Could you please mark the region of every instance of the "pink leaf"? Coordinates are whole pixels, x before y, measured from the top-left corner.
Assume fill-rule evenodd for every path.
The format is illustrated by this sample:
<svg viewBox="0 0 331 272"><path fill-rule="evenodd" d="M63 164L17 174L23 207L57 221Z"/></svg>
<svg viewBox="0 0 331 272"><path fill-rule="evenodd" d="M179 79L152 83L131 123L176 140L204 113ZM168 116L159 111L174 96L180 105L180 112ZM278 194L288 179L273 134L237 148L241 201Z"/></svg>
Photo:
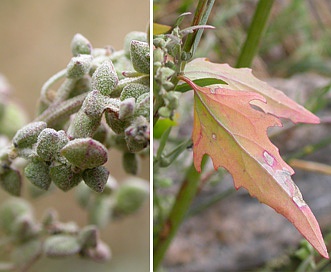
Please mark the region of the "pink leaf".
<svg viewBox="0 0 331 272"><path fill-rule="evenodd" d="M213 63L203 58L198 58L187 64L185 71L185 76L192 80L204 78L215 78L220 79L227 83L229 88L234 90L255 92L260 94L266 99L267 103L265 103L259 100L252 101L251 104L255 105L261 108L265 113L269 113L282 118L287 118L291 120L295 123L312 123L314 124L319 123L319 118L288 97L282 92L270 86L266 83L258 79L252 74L252 70L248 68L241 68L239 69L233 68L227 64L223 64Z"/></svg>
<svg viewBox="0 0 331 272"><path fill-rule="evenodd" d="M282 160L276 147L272 144L267 135L267 128L273 126L281 126L281 122L276 117L254 109L250 105L251 101L255 101L265 104L266 99L259 94L253 92L233 90L217 86L209 87L198 87L189 78L181 77L186 82L195 90L194 123L192 138L193 142L194 164L197 171L201 171L201 159L207 153L212 159L214 168L224 167L231 173L236 189L243 187L247 189L250 194L277 211L288 219L316 249L323 256L328 259L328 255L319 226L313 214L308 206L304 201L298 188L291 179L291 175L294 173L293 169Z"/></svg>

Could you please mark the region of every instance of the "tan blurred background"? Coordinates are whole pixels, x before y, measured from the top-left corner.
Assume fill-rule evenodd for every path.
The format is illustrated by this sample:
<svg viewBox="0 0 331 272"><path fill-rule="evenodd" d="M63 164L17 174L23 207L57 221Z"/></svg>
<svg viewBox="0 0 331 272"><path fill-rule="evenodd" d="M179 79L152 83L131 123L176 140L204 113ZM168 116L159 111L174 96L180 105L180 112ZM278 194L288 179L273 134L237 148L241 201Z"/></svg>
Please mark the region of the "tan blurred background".
<svg viewBox="0 0 331 272"><path fill-rule="evenodd" d="M14 98L26 109L29 121L33 118L36 104L42 84L52 75L66 66L71 57L70 44L72 38L75 33L80 33L89 39L94 47L103 47L110 44L117 50L122 49L124 36L131 31L145 31L149 22L149 0L140 1L130 0L123 1L117 0L113 1L101 0L88 1L74 0L69 1L63 0L44 1L38 0L0 0L0 72L6 76L14 89ZM69 258L65 260L43 260L33 267L31 271L79 271L113 271L136 271L149 271L149 203L146 203L143 209L136 214L118 222L112 223L110 227L102 232L102 236L112 248L113 259L104 265L74 258ZM63 193L57 192L33 201L33 205L37 209L37 219L47 207L55 207L59 212L61 221L66 222L72 220L78 222L82 227L86 222L86 214L78 206L73 197L73 192ZM118 153L114 152L110 154L110 173L121 182L124 176L121 166L121 160ZM149 158L143 161L141 177L149 179ZM0 193L1 203L8 196L1 191Z"/></svg>

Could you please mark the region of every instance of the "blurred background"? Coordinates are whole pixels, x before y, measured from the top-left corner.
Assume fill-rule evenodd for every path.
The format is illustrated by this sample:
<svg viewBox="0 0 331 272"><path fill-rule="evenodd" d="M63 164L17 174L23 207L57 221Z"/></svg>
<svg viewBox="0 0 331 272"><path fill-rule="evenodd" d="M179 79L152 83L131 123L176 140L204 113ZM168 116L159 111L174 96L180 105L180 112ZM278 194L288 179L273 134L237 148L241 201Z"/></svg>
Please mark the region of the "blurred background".
<svg viewBox="0 0 331 272"><path fill-rule="evenodd" d="M292 178L300 189L305 200L311 208L321 226L328 248L330 249L331 227L331 102L331 0L278 0L273 2L269 23L252 66L254 75L282 91L320 117L321 124L313 126L284 123L284 129L273 131L271 139L280 150L280 154L289 162L291 158L302 160L306 165L302 167L292 166L296 173ZM216 174L210 162L203 176L209 177L202 187L191 208L185 221L167 253L164 263L165 270L170 272L229 271L331 271L331 262L321 260L316 254L317 266L316 270L308 270L309 260L297 258L294 253L299 247L302 237L288 221L270 208L261 204L244 190L234 191L231 176L221 168ZM232 1L228 0L216 0L207 24L214 26L214 30L205 30L195 57L207 57L213 62L235 65L239 55L259 0ZM190 0L153 0L153 21L172 26L181 13L189 12L194 13L198 1ZM192 93L188 92L181 96L180 107L176 113L179 117L176 121L180 126L170 138L180 142L191 137L193 114L192 106L193 102ZM190 149L173 164L171 169L167 168L162 174L174 181L174 187L160 192L170 198L174 196L179 185L183 180L183 168L190 164L192 153ZM193 16L186 16L180 29L190 26ZM311 162L319 162L325 171L317 171L311 167Z"/></svg>
<svg viewBox="0 0 331 272"><path fill-rule="evenodd" d="M149 0L137 1L133 0L119 1L95 0L96 1L65 0L49 1L31 0L27 1L13 0L0 0L0 73L5 75L13 88L13 99L25 109L28 120L32 120L35 112L37 102L42 84L51 76L60 70L66 67L71 57L70 42L75 33L80 33L89 39L94 47L103 47L109 44L117 50L122 49L124 37L129 31L146 31L149 23ZM44 259L33 266L31 271L120 271L149 271L149 203L146 203L143 209L133 215L113 223L101 233L102 239L108 243L112 250L113 258L108 263L100 264L75 258L70 258L62 260L54 260ZM59 211L59 218L62 222L75 221L81 226L86 225L86 213L80 209L74 199L73 192L63 193L58 190L56 192L32 201L36 212L36 217L39 218L48 207L52 207ZM120 182L126 177L121 165L121 156L115 152L111 152L109 162L110 173ZM145 158L142 166L141 177L149 180L149 158ZM0 198L2 203L8 196L0 189Z"/></svg>

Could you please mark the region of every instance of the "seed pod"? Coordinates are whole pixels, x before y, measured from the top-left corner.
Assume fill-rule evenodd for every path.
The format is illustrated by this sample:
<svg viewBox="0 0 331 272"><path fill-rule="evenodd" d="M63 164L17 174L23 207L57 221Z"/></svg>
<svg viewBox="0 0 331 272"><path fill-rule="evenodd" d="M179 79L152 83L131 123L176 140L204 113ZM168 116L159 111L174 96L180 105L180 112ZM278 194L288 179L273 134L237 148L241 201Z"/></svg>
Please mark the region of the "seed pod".
<svg viewBox="0 0 331 272"><path fill-rule="evenodd" d="M139 169L139 161L137 155L133 153L127 152L123 154L122 160L122 164L125 171L125 172L130 174L135 175L138 173Z"/></svg>
<svg viewBox="0 0 331 272"><path fill-rule="evenodd" d="M22 183L21 178L19 171L9 168L10 169L5 169L5 170L0 176L0 185L3 189L9 193L14 196L20 196L21 192Z"/></svg>
<svg viewBox="0 0 331 272"><path fill-rule="evenodd" d="M24 169L24 173L26 177L30 180L30 182L39 188L43 190L47 191L51 183L51 178L49 172L49 165L47 165L44 161L40 160L34 160L30 162L29 162L27 166Z"/></svg>
<svg viewBox="0 0 331 272"><path fill-rule="evenodd" d="M60 235L55 235L47 238L44 242L43 249L45 255L49 257L63 257L70 256L76 254L81 250L81 246L77 238L71 235L59 234Z"/></svg>
<svg viewBox="0 0 331 272"><path fill-rule="evenodd" d="M130 53L132 64L134 68L137 72L145 74L149 74L150 68L150 51L148 43L135 40L134 39L131 43L131 49Z"/></svg>
<svg viewBox="0 0 331 272"><path fill-rule="evenodd" d="M105 61L97 68L92 77L92 82L91 82L93 90L98 90L102 94L107 96L111 94L117 85L118 83L118 78L115 69L111 60L106 60L108 61Z"/></svg>
<svg viewBox="0 0 331 272"><path fill-rule="evenodd" d="M90 55L80 55L76 57L74 57L72 58L67 66L67 77L71 79L77 79L81 78L86 74L88 73L91 66L92 58Z"/></svg>
<svg viewBox="0 0 331 272"><path fill-rule="evenodd" d="M22 148L31 147L37 140L38 136L42 130L46 128L47 124L46 123L41 121L42 122L36 122L30 123L19 130L18 130L13 139L13 143L16 148Z"/></svg>
<svg viewBox="0 0 331 272"><path fill-rule="evenodd" d="M122 100L122 101L128 98L132 97L136 99L141 95L144 93L148 93L150 90L149 86L144 85L139 83L129 83L131 84L127 84L123 89L120 96L120 100Z"/></svg>
<svg viewBox="0 0 331 272"><path fill-rule="evenodd" d="M45 161L51 161L59 157L59 152L62 147L66 145L69 141L69 140L66 134L63 130L58 132L55 130L51 128L46 128L39 134L36 147L36 151L40 158L41 158Z"/></svg>
<svg viewBox="0 0 331 272"><path fill-rule="evenodd" d="M71 166L67 165L59 164L61 165L51 166L50 169L50 176L52 180L57 187L63 191L67 191L78 185L81 181L81 176L79 173L75 173L71 170Z"/></svg>
<svg viewBox="0 0 331 272"><path fill-rule="evenodd" d="M82 176L85 183L93 190L99 193L101 193L104 189L105 185L106 185L109 174L109 172L104 166L101 166L90 169L85 169L82 175Z"/></svg>
<svg viewBox="0 0 331 272"><path fill-rule="evenodd" d="M20 198L10 198L10 199L6 201L1 205L0 210L0 225L3 231L7 234L8 234L12 233L13 229L13 225L15 221L19 216L24 215L28 215L32 217L33 215L32 207L29 202Z"/></svg>
<svg viewBox="0 0 331 272"><path fill-rule="evenodd" d="M125 54L129 59L130 57L130 49L132 40L140 41L143 42L147 42L147 34L143 32L134 31L129 33L125 36L124 43L124 50Z"/></svg>
<svg viewBox="0 0 331 272"><path fill-rule="evenodd" d="M89 168L93 168L101 165L105 163L108 159L107 150L102 144L97 141L90 138L82 138L78 139L75 139L71 141L65 146L62 148L61 153L68 161L79 168L83 170Z"/></svg>
<svg viewBox="0 0 331 272"><path fill-rule="evenodd" d="M117 189L115 197L115 205L114 210L116 213L116 215L127 215L135 212L141 207L144 202L148 197L149 191L149 185L146 181L136 177L132 177L127 180Z"/></svg>
<svg viewBox="0 0 331 272"><path fill-rule="evenodd" d="M74 36L71 43L71 50L74 56L77 56L81 54L91 54L92 50L92 46L88 39L87 39L82 35L78 33L74 35Z"/></svg>

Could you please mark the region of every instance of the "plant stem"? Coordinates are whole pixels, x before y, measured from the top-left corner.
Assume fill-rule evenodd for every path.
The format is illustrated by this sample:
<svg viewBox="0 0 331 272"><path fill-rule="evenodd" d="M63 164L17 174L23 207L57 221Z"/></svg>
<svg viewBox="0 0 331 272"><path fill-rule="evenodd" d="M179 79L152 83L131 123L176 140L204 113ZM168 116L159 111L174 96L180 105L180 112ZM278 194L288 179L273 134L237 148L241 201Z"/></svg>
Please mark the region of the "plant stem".
<svg viewBox="0 0 331 272"><path fill-rule="evenodd" d="M49 104L53 103L52 102L48 97L48 92L50 87L59 80L65 77L66 75L66 70L68 69L64 69L58 72L46 81L42 87L41 92L41 100L46 103Z"/></svg>
<svg viewBox="0 0 331 272"><path fill-rule="evenodd" d="M77 112L82 105L88 93L84 93L82 94L74 97L68 100L52 105L48 108L40 115L33 121L43 121L47 123L49 127L51 127L55 125L61 121L65 118L69 117L73 113Z"/></svg>
<svg viewBox="0 0 331 272"><path fill-rule="evenodd" d="M191 26L202 25L206 25L207 22L212 8L214 3L214 0L200 0L196 9L194 17ZM188 53L192 57L193 57L196 49L201 38L204 29L200 29L192 33L188 34L188 35L183 46L182 51ZM185 67L186 63L186 61L181 62L181 71L183 71Z"/></svg>
<svg viewBox="0 0 331 272"><path fill-rule="evenodd" d="M176 197L175 202L168 217L165 221L159 233L157 241L155 243L153 258L153 267L155 272L157 271L172 240L175 236L177 232L179 227L186 216L187 213L193 199L199 187L200 179L201 174L196 171L193 163L188 169L184 180ZM206 158L205 156L202 162L202 168L206 161Z"/></svg>
<svg viewBox="0 0 331 272"><path fill-rule="evenodd" d="M274 0L259 0L252 22L249 28L246 40L241 50L240 55L237 61L236 66L237 68L244 67L250 67L255 55L256 55L259 45L261 39L267 27L267 23L270 13Z"/></svg>

